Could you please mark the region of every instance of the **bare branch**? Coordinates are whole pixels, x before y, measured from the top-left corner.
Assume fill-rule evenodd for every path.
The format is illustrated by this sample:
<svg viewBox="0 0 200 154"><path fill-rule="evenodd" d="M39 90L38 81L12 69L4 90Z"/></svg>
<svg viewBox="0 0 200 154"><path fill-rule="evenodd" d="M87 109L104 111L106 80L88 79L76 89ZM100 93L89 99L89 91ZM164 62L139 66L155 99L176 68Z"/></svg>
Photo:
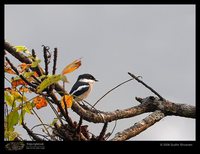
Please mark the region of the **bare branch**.
<svg viewBox="0 0 200 154"><path fill-rule="evenodd" d="M149 112L149 108L148 105L143 104L122 110L118 110L111 112L107 112L99 111L99 110L95 112L96 111L91 110L88 108L87 110L82 107L76 102L74 102L72 106L72 110L76 112L78 115L82 116L84 120L91 122L98 123L102 123L109 122L120 119L132 117L146 112Z"/></svg>
<svg viewBox="0 0 200 154"><path fill-rule="evenodd" d="M159 92L157 92L152 88L146 84L133 74L128 72L128 74L140 83L144 85L144 86L150 90L162 100L166 100L159 94L157 93Z"/></svg>
<svg viewBox="0 0 200 154"><path fill-rule="evenodd" d="M104 94L101 98L96 101L96 103L91 107L93 107L101 100L108 94L115 89L128 82L134 79L130 79L128 80L127 80L119 84Z"/></svg>
<svg viewBox="0 0 200 154"><path fill-rule="evenodd" d="M131 127L121 132L118 132L113 139L110 140L112 141L124 141L129 139L137 135L148 128L153 125L157 122L161 120L165 115L160 111L158 110L154 112L142 120L136 123Z"/></svg>
<svg viewBox="0 0 200 154"><path fill-rule="evenodd" d="M142 104L146 104L147 103L151 104L151 107L149 106L151 109L149 109L153 111L156 110L161 110L166 116L169 115L169 116L172 115L184 117L191 118L196 118L196 107L191 105L176 103L174 103L170 101L166 100L167 101L161 101L159 98L151 96L143 99L138 97L136 98L141 101Z"/></svg>
<svg viewBox="0 0 200 154"><path fill-rule="evenodd" d="M80 117L77 129L76 130L77 133L79 134L81 131L81 127L83 119L84 118Z"/></svg>
<svg viewBox="0 0 200 154"><path fill-rule="evenodd" d="M44 141L42 139L33 133L33 131L32 131L28 128L24 122L22 122L22 125L23 127L32 138L37 141Z"/></svg>
<svg viewBox="0 0 200 154"><path fill-rule="evenodd" d="M53 69L52 74L54 75L56 71L56 67L57 59L57 48L54 48L54 54L53 65Z"/></svg>
<svg viewBox="0 0 200 154"><path fill-rule="evenodd" d="M32 62L32 61L21 53L20 52L16 52L16 49L11 45L7 42L5 42L4 45L5 50L15 57L17 59L22 62L27 64L31 64Z"/></svg>
<svg viewBox="0 0 200 154"><path fill-rule="evenodd" d="M101 133L100 131L100 135L98 137L99 142L100 141L104 141L105 139L104 140L104 135L105 135L108 124L108 122L106 122L103 127Z"/></svg>
<svg viewBox="0 0 200 154"><path fill-rule="evenodd" d="M44 56L45 68L45 74L48 75L48 64L50 63L49 58L50 53L49 52L49 47L48 46L44 46L43 44L43 52Z"/></svg>

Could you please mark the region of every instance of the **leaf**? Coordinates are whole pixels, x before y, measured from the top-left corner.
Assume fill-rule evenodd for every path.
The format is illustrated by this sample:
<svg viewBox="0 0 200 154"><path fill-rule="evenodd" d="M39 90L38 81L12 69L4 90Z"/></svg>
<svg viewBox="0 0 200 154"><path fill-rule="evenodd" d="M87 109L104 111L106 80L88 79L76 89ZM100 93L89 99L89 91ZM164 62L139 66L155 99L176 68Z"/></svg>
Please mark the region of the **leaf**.
<svg viewBox="0 0 200 154"><path fill-rule="evenodd" d="M11 74L16 74L10 66L8 62L6 61L4 61L4 72Z"/></svg>
<svg viewBox="0 0 200 154"><path fill-rule="evenodd" d="M16 52L19 52L27 50L28 49L24 46L14 46L14 47L16 50Z"/></svg>
<svg viewBox="0 0 200 154"><path fill-rule="evenodd" d="M42 60L38 59L34 61L33 61L31 65L32 68L33 66L33 68L38 66L38 65L41 61Z"/></svg>
<svg viewBox="0 0 200 154"><path fill-rule="evenodd" d="M61 74L64 75L70 73L75 70L81 66L81 59L78 59L74 61L68 65L63 69Z"/></svg>
<svg viewBox="0 0 200 154"><path fill-rule="evenodd" d="M41 80L47 77L47 75L42 75L38 77L40 78L38 79L42 79Z"/></svg>
<svg viewBox="0 0 200 154"><path fill-rule="evenodd" d="M16 104L12 104L16 102L13 100L15 100L13 95L12 95L7 91L5 91L4 94L5 101L7 105L11 106L16 107Z"/></svg>
<svg viewBox="0 0 200 154"><path fill-rule="evenodd" d="M12 89L9 91L12 96L13 96L16 101L20 102L24 101L24 102L28 99L23 95L22 95L17 91L13 89Z"/></svg>
<svg viewBox="0 0 200 154"><path fill-rule="evenodd" d="M25 78L30 78L33 74L34 76L34 72L24 72L23 75Z"/></svg>
<svg viewBox="0 0 200 154"><path fill-rule="evenodd" d="M18 124L19 119L19 115L18 110L15 110L11 111L7 116L7 120L6 118L7 122L7 127L9 131L14 129L13 128L13 127Z"/></svg>
<svg viewBox="0 0 200 154"><path fill-rule="evenodd" d="M47 106L47 102L45 98L42 96L38 96L33 99L33 103L34 103L37 109L39 109L43 107Z"/></svg>
<svg viewBox="0 0 200 154"><path fill-rule="evenodd" d="M31 93L32 92L29 88L25 87L20 87L19 90L20 92L27 93L27 92Z"/></svg>
<svg viewBox="0 0 200 154"><path fill-rule="evenodd" d="M20 67L21 70L20 73L23 72L29 68L30 68L31 64L22 63L19 65L17 66Z"/></svg>
<svg viewBox="0 0 200 154"><path fill-rule="evenodd" d="M14 46L14 47L16 50L16 52L23 52L29 54L27 55L31 55L31 54L25 46Z"/></svg>
<svg viewBox="0 0 200 154"><path fill-rule="evenodd" d="M71 95L64 95L61 99L61 105L64 110L65 108L65 103L66 105L67 108L71 108L71 107L73 103L73 96Z"/></svg>
<svg viewBox="0 0 200 154"><path fill-rule="evenodd" d="M34 74L32 74L36 77L40 76L37 74L38 73L34 71Z"/></svg>
<svg viewBox="0 0 200 154"><path fill-rule="evenodd" d="M4 72L11 74L17 74L9 67L4 67Z"/></svg>
<svg viewBox="0 0 200 154"><path fill-rule="evenodd" d="M27 85L27 83L23 80L20 78L21 79L16 79L11 81L12 88L15 88L20 85Z"/></svg>
<svg viewBox="0 0 200 154"><path fill-rule="evenodd" d="M54 126L54 124L56 124L58 120L58 118L54 118L53 122L49 125Z"/></svg>
<svg viewBox="0 0 200 154"><path fill-rule="evenodd" d="M60 80L65 80L66 78L66 77L60 74L58 75L50 75L44 80L43 80L37 88L37 93L39 93L43 91L44 89L53 84L59 81Z"/></svg>
<svg viewBox="0 0 200 154"><path fill-rule="evenodd" d="M23 118L24 119L26 111L25 110L21 110L20 116L19 119L19 123L21 126L22 123Z"/></svg>
<svg viewBox="0 0 200 154"><path fill-rule="evenodd" d="M8 141L12 141L17 137L20 135L16 132L15 133L13 129L12 131L5 131L5 138L9 139L8 140Z"/></svg>
<svg viewBox="0 0 200 154"><path fill-rule="evenodd" d="M24 102L23 109L26 113L32 114L31 110L32 110L34 106L32 105L30 101L27 101L25 104Z"/></svg>

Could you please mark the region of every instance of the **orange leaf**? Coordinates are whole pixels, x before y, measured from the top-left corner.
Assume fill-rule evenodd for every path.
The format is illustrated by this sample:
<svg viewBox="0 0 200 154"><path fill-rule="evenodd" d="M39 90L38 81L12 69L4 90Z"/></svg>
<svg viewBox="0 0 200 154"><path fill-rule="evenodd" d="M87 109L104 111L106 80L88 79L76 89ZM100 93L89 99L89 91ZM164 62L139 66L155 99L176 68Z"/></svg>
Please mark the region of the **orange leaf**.
<svg viewBox="0 0 200 154"><path fill-rule="evenodd" d="M4 68L4 71L7 73L12 74L16 74L12 69L7 67L8 68Z"/></svg>
<svg viewBox="0 0 200 154"><path fill-rule="evenodd" d="M18 87L16 86L20 85L27 85L27 84L24 80L20 79L16 79L18 80L14 80L11 82L12 88Z"/></svg>
<svg viewBox="0 0 200 154"><path fill-rule="evenodd" d="M61 99L61 105L64 110L65 108L65 103L66 105L67 108L71 108L71 107L73 103L73 96L71 95L64 95ZM59 108L58 111L60 112Z"/></svg>
<svg viewBox="0 0 200 154"><path fill-rule="evenodd" d="M22 72L31 66L31 64L22 63L19 65L17 66L21 68L21 70L20 72Z"/></svg>
<svg viewBox="0 0 200 154"><path fill-rule="evenodd" d="M9 62L4 62L4 71L7 73L12 74L16 74L11 68L8 63Z"/></svg>
<svg viewBox="0 0 200 154"><path fill-rule="evenodd" d="M38 73L34 71L34 74L32 74L36 77L40 76L37 74Z"/></svg>
<svg viewBox="0 0 200 154"><path fill-rule="evenodd" d="M81 63L81 59L78 59L74 61L65 67L62 72L62 75L70 73L80 67Z"/></svg>
<svg viewBox="0 0 200 154"><path fill-rule="evenodd" d="M47 102L45 98L42 96L38 96L33 99L33 103L34 103L37 109L39 109L43 107L47 106Z"/></svg>
<svg viewBox="0 0 200 154"><path fill-rule="evenodd" d="M20 92L24 92L24 93L28 92L32 92L29 88L25 87L20 87L19 90Z"/></svg>

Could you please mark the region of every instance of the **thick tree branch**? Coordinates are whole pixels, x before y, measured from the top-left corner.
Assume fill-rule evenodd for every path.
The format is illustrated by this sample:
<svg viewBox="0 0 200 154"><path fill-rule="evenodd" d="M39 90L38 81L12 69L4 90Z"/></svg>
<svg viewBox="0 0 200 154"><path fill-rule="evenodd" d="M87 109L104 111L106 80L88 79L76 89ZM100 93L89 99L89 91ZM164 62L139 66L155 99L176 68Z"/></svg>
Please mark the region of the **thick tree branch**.
<svg viewBox="0 0 200 154"><path fill-rule="evenodd" d="M16 49L11 45L7 42L5 42L4 45L5 50L7 51L17 59L22 62L27 64L31 64L32 62L32 61L21 53L20 52L16 52Z"/></svg>
<svg viewBox="0 0 200 154"><path fill-rule="evenodd" d="M165 115L160 111L158 110L154 112L142 120L136 123L131 127L121 132L118 132L113 139L110 140L112 141L124 141L129 139L137 135L148 128L153 125L157 122L161 120Z"/></svg>
<svg viewBox="0 0 200 154"><path fill-rule="evenodd" d="M120 119L132 117L146 112L149 112L149 108L148 105L143 104L122 110L118 110L111 112L96 111L96 112L88 108L89 109L85 109L82 107L76 102L74 102L72 106L72 110L75 111L78 115L82 116L83 119L89 122L100 123L102 123L114 121Z"/></svg>
<svg viewBox="0 0 200 154"><path fill-rule="evenodd" d="M167 115L171 115L184 117L191 118L196 118L196 107L191 105L175 103L172 102L167 100L166 101L162 101L157 97L150 96L143 99L137 97L136 99L139 101L143 104L150 103L152 104L152 106L150 110L160 110Z"/></svg>

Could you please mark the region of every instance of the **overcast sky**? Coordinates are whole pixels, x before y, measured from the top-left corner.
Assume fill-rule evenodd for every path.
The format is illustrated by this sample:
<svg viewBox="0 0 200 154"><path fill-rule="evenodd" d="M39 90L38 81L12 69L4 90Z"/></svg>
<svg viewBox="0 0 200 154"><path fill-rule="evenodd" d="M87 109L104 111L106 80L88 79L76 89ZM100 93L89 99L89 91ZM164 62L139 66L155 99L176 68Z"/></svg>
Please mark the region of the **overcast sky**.
<svg viewBox="0 0 200 154"><path fill-rule="evenodd" d="M165 98L174 102L195 105L195 5L5 5L5 39L14 45L25 45L29 50L34 49L39 58L43 59L42 45L49 46L51 51L56 47L58 48L58 62L57 73L60 73L65 66L74 60L82 57L82 66L77 70L67 76L70 82L65 88L69 91L80 73L90 73L100 81L94 85L93 91L87 99L92 105L106 92L118 84L130 78L127 72L142 76L142 80L148 84L161 94ZM163 119L131 140L195 140L195 119L171 116ZM150 91L134 80L120 87L104 98L96 107L101 110L110 111L131 107L139 104L133 97L145 97L153 95ZM118 121L114 134L122 130L131 126L149 114L145 114L136 117ZM37 112L46 123L51 123L54 115L47 106ZM91 124L84 121L84 124L89 124L89 128L96 136L100 132L102 124ZM33 116L26 117L26 123L33 126L40 122ZM114 125L114 122L108 126L108 131L111 131ZM24 137L26 132L19 128L18 129ZM71 112L69 113L75 118L76 114Z"/></svg>

